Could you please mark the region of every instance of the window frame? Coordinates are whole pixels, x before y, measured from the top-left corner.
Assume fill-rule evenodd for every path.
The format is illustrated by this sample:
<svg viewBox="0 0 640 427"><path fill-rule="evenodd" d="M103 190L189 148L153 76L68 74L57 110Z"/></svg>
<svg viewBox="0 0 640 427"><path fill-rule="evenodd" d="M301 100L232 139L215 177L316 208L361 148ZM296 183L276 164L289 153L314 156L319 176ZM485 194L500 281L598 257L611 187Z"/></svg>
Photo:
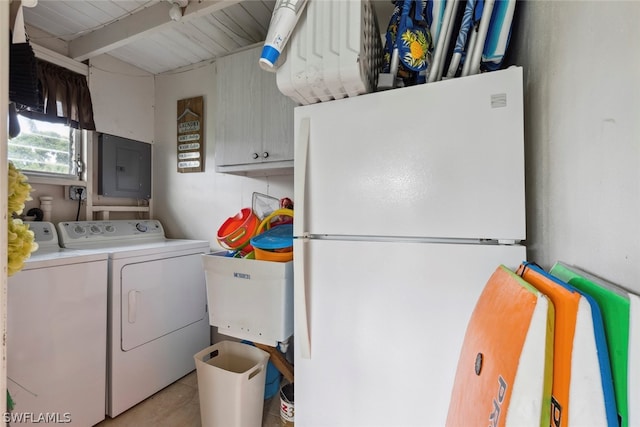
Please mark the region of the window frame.
<svg viewBox="0 0 640 427"><path fill-rule="evenodd" d="M53 175L45 175L38 173L25 172L24 174L29 178L29 182L33 184L72 185L87 185L88 179L88 162L89 144L92 144L94 131L80 130L76 130L82 133L82 137L80 142L82 167L83 169L80 176L66 175L63 177L57 177ZM72 71L84 75L88 80L90 74L88 65L68 57L60 53L40 45L31 41L30 44L35 54L36 58L64 67Z"/></svg>
<svg viewBox="0 0 640 427"><path fill-rule="evenodd" d="M39 183L77 183L81 181L86 181L86 155L87 131L73 128L67 125L69 132L69 141L72 169L70 173L61 173L21 169L22 173L29 178L30 182ZM24 115L26 119L38 122L46 122L46 121ZM9 146L11 141L9 140Z"/></svg>

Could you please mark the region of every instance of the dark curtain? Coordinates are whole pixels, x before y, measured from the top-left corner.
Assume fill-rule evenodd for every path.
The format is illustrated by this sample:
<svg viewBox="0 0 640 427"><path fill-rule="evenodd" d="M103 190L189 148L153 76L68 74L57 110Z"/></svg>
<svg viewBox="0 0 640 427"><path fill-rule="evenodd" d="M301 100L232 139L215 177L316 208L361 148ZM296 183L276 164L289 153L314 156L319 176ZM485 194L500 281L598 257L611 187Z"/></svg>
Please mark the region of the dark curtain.
<svg viewBox="0 0 640 427"><path fill-rule="evenodd" d="M86 77L59 66L37 59L37 70L40 94L44 108L42 113L34 112L34 118L41 114L40 119L55 122L67 122L72 128L92 130L96 129L93 116L92 102Z"/></svg>
<svg viewBox="0 0 640 427"><path fill-rule="evenodd" d="M93 114L92 102L86 77L62 67L35 58L35 63L37 94L37 98L34 102L32 92L29 99L22 95L19 88L15 86L13 100L11 96L12 90L10 87L10 100L14 101L20 113L34 119L67 124L72 128L92 130L96 130ZM12 56L11 60L16 65L21 62L24 66L25 61L20 61ZM25 67L21 67L23 75L26 71Z"/></svg>

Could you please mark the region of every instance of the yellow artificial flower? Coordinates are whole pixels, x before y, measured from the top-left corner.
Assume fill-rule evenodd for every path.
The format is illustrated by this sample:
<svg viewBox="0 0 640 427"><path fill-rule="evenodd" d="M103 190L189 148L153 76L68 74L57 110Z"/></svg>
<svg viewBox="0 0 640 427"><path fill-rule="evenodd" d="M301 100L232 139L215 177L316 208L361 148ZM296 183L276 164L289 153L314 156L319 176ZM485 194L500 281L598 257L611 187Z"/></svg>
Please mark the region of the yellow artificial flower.
<svg viewBox="0 0 640 427"><path fill-rule="evenodd" d="M27 181L27 177L23 174L14 166L12 162L9 162L8 173L8 212L10 218L13 212L19 215L23 212L25 206L25 202L31 200L30 193L33 189Z"/></svg>
<svg viewBox="0 0 640 427"><path fill-rule="evenodd" d="M21 214L24 209L26 201L31 200L30 193L32 188L27 181L27 177L23 174L9 161L8 174L8 232L7 236L8 244L7 275L11 276L22 269L24 265L24 261L30 256L30 254L38 249L38 245L34 240L35 237L33 231L19 219L12 219L13 214Z"/></svg>
<svg viewBox="0 0 640 427"><path fill-rule="evenodd" d="M8 222L8 276L11 276L23 268L25 260L30 257L31 253L38 249L38 245L34 240L35 236L28 226L19 219L10 219Z"/></svg>

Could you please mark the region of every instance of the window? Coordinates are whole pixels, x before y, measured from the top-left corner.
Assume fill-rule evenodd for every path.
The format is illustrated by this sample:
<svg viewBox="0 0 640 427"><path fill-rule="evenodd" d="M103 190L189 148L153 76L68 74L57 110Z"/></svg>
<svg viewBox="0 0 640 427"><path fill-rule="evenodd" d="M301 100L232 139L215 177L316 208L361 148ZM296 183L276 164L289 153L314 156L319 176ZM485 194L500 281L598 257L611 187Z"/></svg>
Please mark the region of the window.
<svg viewBox="0 0 640 427"><path fill-rule="evenodd" d="M61 177L75 177L79 174L78 167L82 137L82 131L74 129L63 123L53 123L32 119L19 114L18 119L20 126L20 134L8 141L8 156L17 168L23 171L49 175L51 174Z"/></svg>

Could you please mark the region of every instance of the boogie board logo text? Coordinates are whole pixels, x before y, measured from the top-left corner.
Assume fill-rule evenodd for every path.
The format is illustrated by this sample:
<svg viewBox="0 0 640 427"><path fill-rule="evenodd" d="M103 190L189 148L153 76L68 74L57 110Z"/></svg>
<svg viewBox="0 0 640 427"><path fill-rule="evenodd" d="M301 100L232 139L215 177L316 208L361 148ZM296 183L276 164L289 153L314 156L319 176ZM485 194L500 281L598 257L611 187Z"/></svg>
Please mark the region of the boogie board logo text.
<svg viewBox="0 0 640 427"><path fill-rule="evenodd" d="M507 387L507 383L501 375L498 378L498 383L499 385L497 394L494 398L492 404L492 411L489 417L489 427L497 427L499 420L501 412L502 405L504 401L506 395Z"/></svg>
<svg viewBox="0 0 640 427"><path fill-rule="evenodd" d="M551 426L554 427L559 427L561 426L562 414L562 406L554 396L552 396L551 401Z"/></svg>

